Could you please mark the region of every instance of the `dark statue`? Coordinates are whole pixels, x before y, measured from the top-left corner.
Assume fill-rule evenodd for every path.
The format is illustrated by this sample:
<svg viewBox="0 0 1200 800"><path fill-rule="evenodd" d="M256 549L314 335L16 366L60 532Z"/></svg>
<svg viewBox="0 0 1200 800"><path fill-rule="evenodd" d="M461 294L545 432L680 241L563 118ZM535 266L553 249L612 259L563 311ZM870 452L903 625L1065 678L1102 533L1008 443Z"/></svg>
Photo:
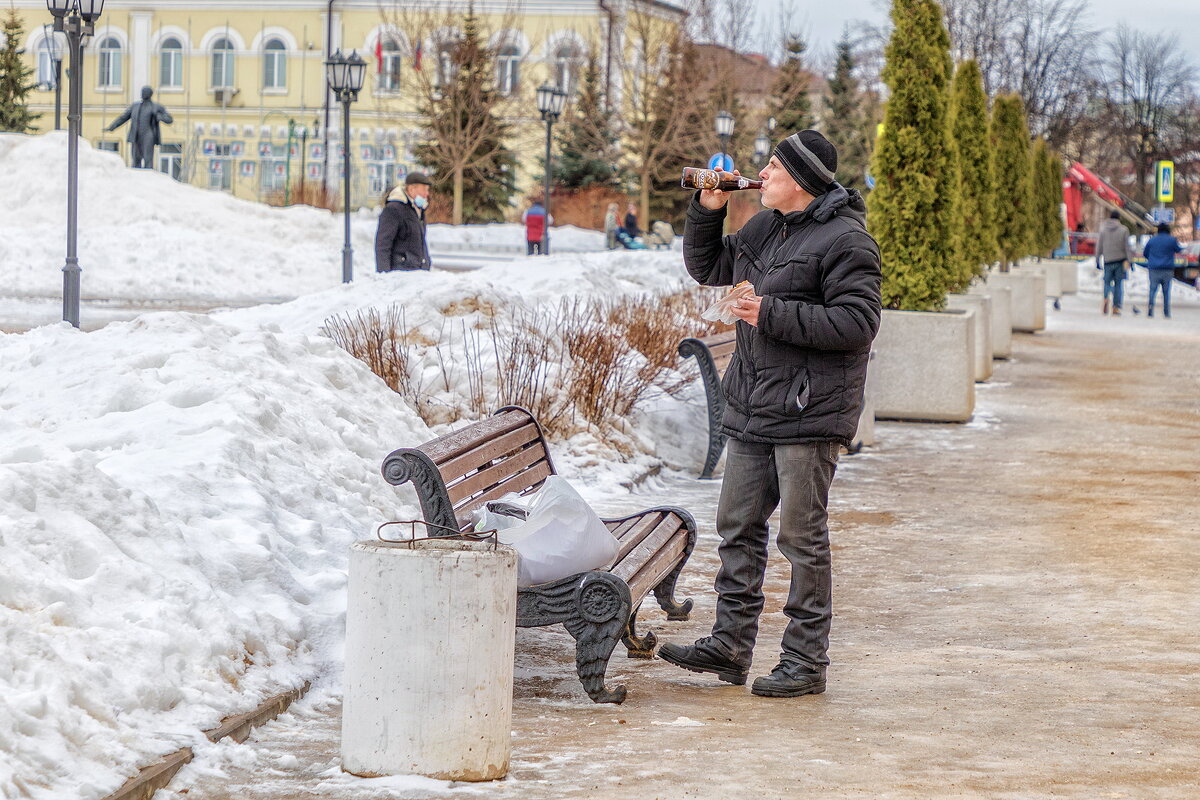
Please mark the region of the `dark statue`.
<svg viewBox="0 0 1200 800"><path fill-rule="evenodd" d="M149 169L153 167L154 146L161 144L160 123L173 124L173 118L162 105L151 100L153 89L146 85L141 91L142 100L134 103L107 127L105 131L112 131L127 122L132 122L126 139L131 145L133 167Z"/></svg>

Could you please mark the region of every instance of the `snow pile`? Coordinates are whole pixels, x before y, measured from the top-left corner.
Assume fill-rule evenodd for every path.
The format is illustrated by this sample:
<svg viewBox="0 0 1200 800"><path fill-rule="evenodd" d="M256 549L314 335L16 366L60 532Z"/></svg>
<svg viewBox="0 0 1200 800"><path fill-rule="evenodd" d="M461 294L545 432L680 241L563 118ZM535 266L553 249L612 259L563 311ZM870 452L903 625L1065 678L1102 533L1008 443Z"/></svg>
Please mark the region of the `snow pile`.
<svg viewBox="0 0 1200 800"><path fill-rule="evenodd" d="M0 552L0 797L98 797L115 788L140 765L195 740L198 731L270 694L316 677L336 682L341 659L346 549L384 520L419 516L414 498L384 483L378 468L387 451L436 436L409 406L358 362L316 331L329 316L403 302L408 324L442 347L444 360L461 359L455 326L473 327L486 314L503 315L513 302L556 304L563 298L672 291L684 281L678 255L622 252L521 260L465 274L434 273L374 275L284 304L209 315L159 312L83 335L63 323L0 339ZM697 460L695 432L704 430L704 408L699 386L687 402L662 397L628 425L636 452L623 458L594 437L582 433L555 452L559 467L588 496L611 498L614 486L660 463L664 452ZM468 391L465 374L454 373L442 395L450 406ZM230 232L223 246L249 246L244 230ZM429 348L420 369L436 370L436 348ZM201 192L219 209L229 198ZM134 267L124 262L114 274L123 280Z"/></svg>
<svg viewBox="0 0 1200 800"><path fill-rule="evenodd" d="M343 223L341 215L305 206L276 208L180 183L157 171L128 169L117 154L93 150L85 140L80 143L78 244L84 297L203 302L233 302L296 297L340 284ZM38 136L0 134L0 192L5 208L0 217L0 293L10 296L57 296L61 292L66 210L66 133L56 132ZM494 244L510 255L514 249L524 254L524 226L512 224L475 226L429 226L431 248L472 249ZM356 275L373 273L377 211L362 210L351 216ZM603 249L603 233L567 227L551 231L556 253Z"/></svg>

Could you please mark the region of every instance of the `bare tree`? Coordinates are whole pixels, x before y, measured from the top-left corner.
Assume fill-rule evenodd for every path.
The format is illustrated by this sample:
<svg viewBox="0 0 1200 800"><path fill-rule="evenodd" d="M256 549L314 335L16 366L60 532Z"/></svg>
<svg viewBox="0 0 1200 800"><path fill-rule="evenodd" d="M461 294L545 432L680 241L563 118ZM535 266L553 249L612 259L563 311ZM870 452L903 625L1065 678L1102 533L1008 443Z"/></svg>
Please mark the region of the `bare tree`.
<svg viewBox="0 0 1200 800"><path fill-rule="evenodd" d="M486 171L509 154L506 140L510 129L504 119L513 117L521 92L521 82L513 80L506 86L499 85L497 54L488 42L494 32L516 29L516 13L512 7L499 16L489 16L487 23L475 14L473 5L419 5L395 2L384 15L390 30L383 35L395 37L396 45L404 44L414 67L404 75L404 89L415 93L418 108L427 126L427 137L420 147L426 166L433 168L441 179L449 178L452 194L451 222L462 225L464 214L464 187L468 173ZM483 180L503 177L483 175Z"/></svg>
<svg viewBox="0 0 1200 800"><path fill-rule="evenodd" d="M1133 167L1136 182L1133 196L1143 202L1149 199L1148 178L1152 172L1152 162L1169 154L1163 137L1169 122L1186 99L1186 93L1194 78L1193 71L1177 35L1143 33L1120 24L1107 42L1107 59L1102 67L1105 116L1111 135L1117 137L1122 147L1122 154Z"/></svg>

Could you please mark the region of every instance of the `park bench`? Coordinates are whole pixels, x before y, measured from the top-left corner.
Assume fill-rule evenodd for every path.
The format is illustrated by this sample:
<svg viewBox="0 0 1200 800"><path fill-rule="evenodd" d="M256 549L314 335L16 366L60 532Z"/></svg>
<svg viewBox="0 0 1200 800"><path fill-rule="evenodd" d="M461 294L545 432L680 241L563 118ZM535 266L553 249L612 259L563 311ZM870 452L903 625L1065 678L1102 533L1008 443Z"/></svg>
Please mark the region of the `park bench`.
<svg viewBox="0 0 1200 800"><path fill-rule="evenodd" d="M686 338L679 344L678 351L681 357L695 356L706 396L708 415L708 437L707 448L700 479L710 479L725 445L726 436L721 432L721 420L726 407L721 386L721 379L734 353L736 345L736 331L731 329L702 338Z"/></svg>
<svg viewBox="0 0 1200 800"><path fill-rule="evenodd" d="M619 541L619 552L609 568L579 573L566 578L517 590L517 627L538 627L561 623L576 641L576 667L582 685L594 702L622 703L627 691L621 684L609 689L604 682L607 665L618 639L625 644L630 658L652 658L657 641L653 633L636 634L636 615L641 601L651 590L670 621L686 620L693 605L690 599L680 603L674 599L675 583L696 542L696 525L691 515L681 508L661 506L603 522ZM472 529L472 512L510 492L530 493L556 472L539 423L529 411L519 407L505 407L492 416L416 447L397 449L386 457L381 468L386 481L397 486L411 482L418 496L424 519L430 526L430 535L450 535Z"/></svg>
<svg viewBox="0 0 1200 800"><path fill-rule="evenodd" d="M721 420L726 406L721 385L722 377L733 356L736 346L736 330L730 330L701 338L686 338L679 344L678 351L681 357L695 357L705 392L708 412L708 443L700 479L710 479L725 446L726 437L721 431ZM873 407L868 389L868 395L865 399L858 432L848 451L852 454L859 452L864 443L864 433L873 428ZM876 357L872 350L871 359Z"/></svg>

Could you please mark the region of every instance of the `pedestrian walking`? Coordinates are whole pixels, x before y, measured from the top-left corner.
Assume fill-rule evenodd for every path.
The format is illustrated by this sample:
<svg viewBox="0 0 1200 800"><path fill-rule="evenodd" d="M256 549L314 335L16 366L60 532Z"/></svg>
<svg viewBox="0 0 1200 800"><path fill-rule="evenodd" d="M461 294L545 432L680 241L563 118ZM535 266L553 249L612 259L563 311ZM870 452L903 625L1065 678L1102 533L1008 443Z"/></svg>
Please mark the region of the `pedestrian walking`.
<svg viewBox="0 0 1200 800"><path fill-rule="evenodd" d="M526 229L527 255L543 254L542 246L546 225L554 220L551 215L548 220L545 208L540 198L533 198L529 207L521 217Z"/></svg>
<svg viewBox="0 0 1200 800"><path fill-rule="evenodd" d="M1161 287L1162 294L1163 316L1170 319L1170 297L1171 285L1174 275L1175 255L1183 250L1182 246L1170 232L1170 225L1161 222L1157 228L1157 233L1147 241L1143 251L1146 258L1149 277L1149 305L1148 316L1153 317L1157 293Z"/></svg>
<svg viewBox="0 0 1200 800"><path fill-rule="evenodd" d="M1126 266L1129 259L1128 234L1126 229L1119 220L1119 212L1113 211L1108 219L1103 222L1098 235L1097 250L1098 260L1103 263L1103 296L1102 313L1109 314L1111 299L1111 311L1114 316L1119 315L1123 304L1123 284L1126 274Z"/></svg>
<svg viewBox="0 0 1200 800"><path fill-rule="evenodd" d="M881 269L877 244L865 228L866 205L859 193L834 182L838 152L822 134L807 129L780 142L762 172L761 201L765 207L733 235L722 236L730 193L716 190L698 191L686 210L683 261L692 277L703 285L722 286L750 282L754 293L736 302L736 350L725 372L723 431L729 437L725 471L716 517L721 565L716 578L717 608L712 633L690 645L664 644L659 653L668 662L742 686L747 680L764 600L763 587L768 560L769 518L780 507L777 545L791 567L790 591L784 610L787 620L779 662L770 673L753 681L754 695L790 697L825 691L831 617L831 562L827 512L828 494L842 446L849 446L856 431L870 349L881 320Z"/></svg>
<svg viewBox="0 0 1200 800"><path fill-rule="evenodd" d="M607 249L612 250L616 249L618 245L618 233L620 226L618 219L619 209L617 202L608 203L604 220L604 227Z"/></svg>
<svg viewBox="0 0 1200 800"><path fill-rule="evenodd" d="M396 270L429 270L431 263L426 238L425 214L430 196L430 181L424 173L412 172L407 175L403 186L396 186L389 194L380 215L375 242L376 272L386 272Z"/></svg>

